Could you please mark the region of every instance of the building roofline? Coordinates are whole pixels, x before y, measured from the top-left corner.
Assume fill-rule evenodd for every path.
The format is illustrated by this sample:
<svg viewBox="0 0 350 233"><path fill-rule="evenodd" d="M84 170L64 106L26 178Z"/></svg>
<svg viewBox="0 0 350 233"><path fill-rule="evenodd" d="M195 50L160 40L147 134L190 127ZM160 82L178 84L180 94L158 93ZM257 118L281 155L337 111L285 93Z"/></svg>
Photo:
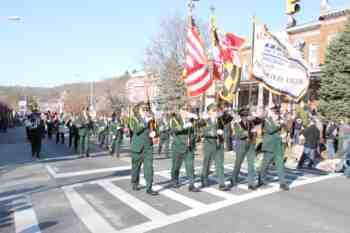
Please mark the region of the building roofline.
<svg viewBox="0 0 350 233"><path fill-rule="evenodd" d="M325 20L338 17L345 16L348 14L350 15L350 7L347 7L339 9L331 10L321 15L317 21L313 21L298 25L295 26L288 29L287 30L288 33L293 34L301 32L315 30L319 29L321 24L323 20Z"/></svg>
<svg viewBox="0 0 350 233"><path fill-rule="evenodd" d="M293 34L306 31L316 30L320 28L321 22L319 21L313 21L311 22L310 22L295 26L287 29L287 33Z"/></svg>
<svg viewBox="0 0 350 233"><path fill-rule="evenodd" d="M327 11L329 12L325 12L325 13L320 15L319 20L321 20L337 17L344 16L348 14L350 14L350 7L346 7L338 9Z"/></svg>

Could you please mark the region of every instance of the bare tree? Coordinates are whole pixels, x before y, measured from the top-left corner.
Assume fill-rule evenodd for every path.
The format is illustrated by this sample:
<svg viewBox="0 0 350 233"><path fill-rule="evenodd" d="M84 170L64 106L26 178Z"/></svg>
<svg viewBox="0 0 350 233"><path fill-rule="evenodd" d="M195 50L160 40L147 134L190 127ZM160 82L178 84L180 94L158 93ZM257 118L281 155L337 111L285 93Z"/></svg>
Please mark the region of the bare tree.
<svg viewBox="0 0 350 233"><path fill-rule="evenodd" d="M162 110L167 110L168 106L177 106L187 102L188 98L186 92L185 84L181 78L185 61L186 41L187 28L188 23L187 19L177 14L161 19L159 31L152 39L149 46L146 50L144 65L145 71L159 75L160 77L158 85L161 94L159 98ZM208 27L201 23L199 25L200 31L207 35ZM210 37L204 36L205 39Z"/></svg>

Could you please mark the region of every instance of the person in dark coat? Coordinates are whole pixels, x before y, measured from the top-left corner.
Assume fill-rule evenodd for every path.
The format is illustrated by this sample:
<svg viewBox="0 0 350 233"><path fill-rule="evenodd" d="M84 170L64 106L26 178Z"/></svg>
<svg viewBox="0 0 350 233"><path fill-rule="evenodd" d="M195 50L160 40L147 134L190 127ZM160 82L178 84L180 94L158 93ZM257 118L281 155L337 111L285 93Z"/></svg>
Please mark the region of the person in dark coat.
<svg viewBox="0 0 350 233"><path fill-rule="evenodd" d="M44 137L45 131L45 127L44 122L41 118L40 115L36 109L32 114L30 118L29 135L30 133L30 141L32 149L32 157L35 158L40 158L41 149L42 139Z"/></svg>
<svg viewBox="0 0 350 233"><path fill-rule="evenodd" d="M305 138L304 149L303 153L298 163L298 168L302 168L306 160L309 160L308 168L312 168L314 164L314 160L318 151L319 146L320 142L320 130L316 127L315 122L311 120L309 125L302 133L302 134Z"/></svg>

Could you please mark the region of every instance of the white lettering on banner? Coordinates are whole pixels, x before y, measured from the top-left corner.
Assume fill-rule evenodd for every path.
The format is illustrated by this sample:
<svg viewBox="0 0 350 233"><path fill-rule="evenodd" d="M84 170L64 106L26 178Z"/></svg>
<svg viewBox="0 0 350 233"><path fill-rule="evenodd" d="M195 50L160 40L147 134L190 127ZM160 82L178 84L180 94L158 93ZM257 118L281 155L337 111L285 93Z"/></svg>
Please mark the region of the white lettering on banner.
<svg viewBox="0 0 350 233"><path fill-rule="evenodd" d="M256 78L266 86L281 94L286 95L294 99L300 99L305 93L309 85L309 72L306 63L302 57L301 52L296 49L288 40L288 36L285 32L274 35L266 31L265 26L257 26L257 31L255 35L253 67L253 73Z"/></svg>

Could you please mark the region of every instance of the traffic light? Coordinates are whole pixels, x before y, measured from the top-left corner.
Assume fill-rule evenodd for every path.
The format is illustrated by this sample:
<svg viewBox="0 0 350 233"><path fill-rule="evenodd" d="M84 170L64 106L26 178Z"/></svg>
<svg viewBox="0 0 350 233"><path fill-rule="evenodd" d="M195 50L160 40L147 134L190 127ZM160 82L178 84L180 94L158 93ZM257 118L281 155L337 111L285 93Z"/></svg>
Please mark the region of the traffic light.
<svg viewBox="0 0 350 233"><path fill-rule="evenodd" d="M287 0L286 13L289 15L293 15L298 12L300 11L300 3L299 5L300 0Z"/></svg>

